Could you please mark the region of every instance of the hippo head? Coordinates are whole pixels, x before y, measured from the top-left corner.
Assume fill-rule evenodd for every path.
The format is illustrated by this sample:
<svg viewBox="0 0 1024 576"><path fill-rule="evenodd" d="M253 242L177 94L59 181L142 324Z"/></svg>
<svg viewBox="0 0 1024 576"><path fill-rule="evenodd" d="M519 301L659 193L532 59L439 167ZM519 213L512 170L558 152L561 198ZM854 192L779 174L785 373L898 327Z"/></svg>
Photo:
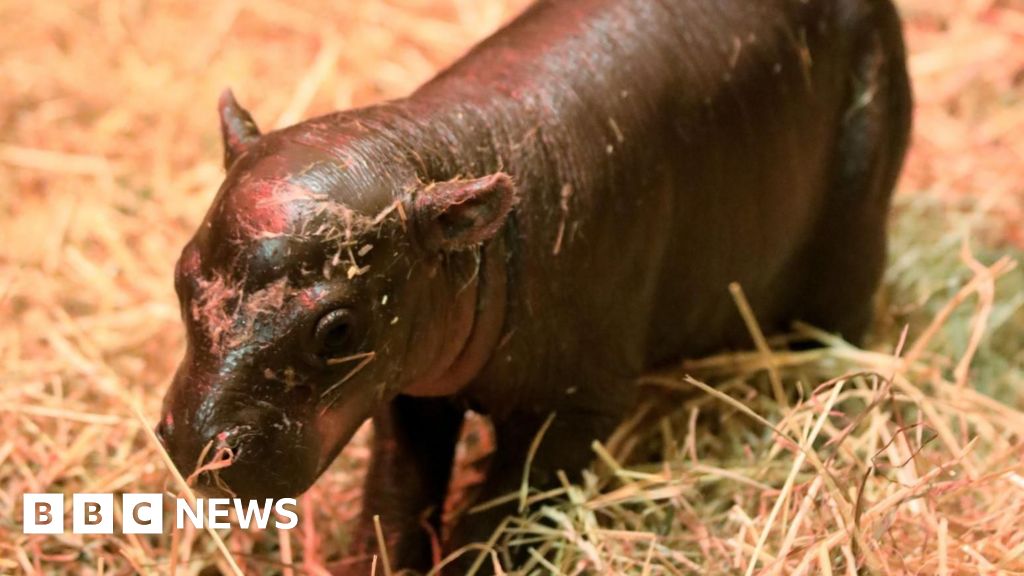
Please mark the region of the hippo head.
<svg viewBox="0 0 1024 576"><path fill-rule="evenodd" d="M165 399L158 435L183 475L197 474L199 488L208 493L232 493L244 499L291 496L305 491L380 404L399 394L444 395L458 389L482 363L477 352L491 349L500 329L503 310L482 321L486 276L481 244L498 235L515 201L511 179L503 173L427 184L401 149L368 146L363 122L326 117L263 135L227 91L219 101L227 176L199 229L183 250L174 275L187 335L187 350ZM492 300L490 310L504 306Z"/></svg>

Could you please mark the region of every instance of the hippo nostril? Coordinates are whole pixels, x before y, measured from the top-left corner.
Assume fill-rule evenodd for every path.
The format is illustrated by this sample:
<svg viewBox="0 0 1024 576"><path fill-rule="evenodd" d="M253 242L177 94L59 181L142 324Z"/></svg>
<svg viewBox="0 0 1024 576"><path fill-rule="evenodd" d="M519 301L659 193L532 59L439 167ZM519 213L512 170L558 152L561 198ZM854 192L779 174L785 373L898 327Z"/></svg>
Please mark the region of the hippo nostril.
<svg viewBox="0 0 1024 576"><path fill-rule="evenodd" d="M154 429L155 433L162 446L168 449L172 431L169 426L163 421L159 422Z"/></svg>
<svg viewBox="0 0 1024 576"><path fill-rule="evenodd" d="M230 465L237 459L241 452L241 450L233 446L223 446L218 449L211 459L210 464ZM217 466L218 469L221 466Z"/></svg>
<svg viewBox="0 0 1024 576"><path fill-rule="evenodd" d="M241 456L243 452L248 451L247 447L251 446L253 440L257 435L251 426L245 425L233 427L217 434L214 441L214 447L215 451L209 457L211 463L219 461L230 461L237 462Z"/></svg>
<svg viewBox="0 0 1024 576"><path fill-rule="evenodd" d="M167 446L174 432L174 418L172 413L168 412L160 421L155 428L155 432L158 438L164 446Z"/></svg>

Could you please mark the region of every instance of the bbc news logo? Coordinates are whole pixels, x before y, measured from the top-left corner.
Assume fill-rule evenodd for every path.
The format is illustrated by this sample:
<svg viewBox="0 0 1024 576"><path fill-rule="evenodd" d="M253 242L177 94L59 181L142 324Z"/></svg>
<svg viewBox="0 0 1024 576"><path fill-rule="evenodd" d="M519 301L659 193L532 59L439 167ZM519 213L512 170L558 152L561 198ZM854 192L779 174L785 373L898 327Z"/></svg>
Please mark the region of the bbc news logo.
<svg viewBox="0 0 1024 576"><path fill-rule="evenodd" d="M274 527L286 530L295 528L298 522L297 503L294 498L261 501L223 498L196 499L194 508L186 499L176 497L174 509L176 529L183 529L189 524L198 529L208 528L225 529L233 527L229 520L232 509L241 529ZM164 529L164 495L159 493L126 493L121 496L121 533L126 534L161 534ZM72 534L113 534L115 510L113 493L77 493L72 495ZM23 534L65 534L65 495L58 493L25 493L23 497Z"/></svg>

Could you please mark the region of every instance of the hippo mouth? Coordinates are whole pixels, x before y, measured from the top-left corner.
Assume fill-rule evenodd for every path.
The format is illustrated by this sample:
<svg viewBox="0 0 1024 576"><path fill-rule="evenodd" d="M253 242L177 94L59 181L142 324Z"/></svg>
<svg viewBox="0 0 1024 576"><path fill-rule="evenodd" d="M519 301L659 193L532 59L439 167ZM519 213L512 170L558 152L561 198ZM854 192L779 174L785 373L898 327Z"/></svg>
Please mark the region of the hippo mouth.
<svg viewBox="0 0 1024 576"><path fill-rule="evenodd" d="M314 450L313 446L292 446L290 439L285 441L268 439L264 434L240 426L233 432L225 433L226 438L207 458L207 463L195 470L193 474L198 473L196 487L205 494L230 495L246 499L255 499L289 497L299 495L309 488L321 472L315 465ZM267 447L285 444L285 449Z"/></svg>
<svg viewBox="0 0 1024 576"><path fill-rule="evenodd" d="M251 401L247 403L231 402L197 426L174 426L172 417L165 417L157 427L157 436L188 484L206 496L233 496L246 499L273 498L296 495L306 490L319 475L318 459L319 445L312 429L296 416L268 403Z"/></svg>

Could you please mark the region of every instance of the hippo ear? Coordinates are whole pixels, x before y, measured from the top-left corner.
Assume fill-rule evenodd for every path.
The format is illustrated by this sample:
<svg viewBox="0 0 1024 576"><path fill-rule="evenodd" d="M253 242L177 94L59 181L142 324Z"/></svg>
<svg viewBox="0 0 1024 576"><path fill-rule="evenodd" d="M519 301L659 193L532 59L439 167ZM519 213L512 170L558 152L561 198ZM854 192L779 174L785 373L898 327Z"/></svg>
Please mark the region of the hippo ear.
<svg viewBox="0 0 1024 576"><path fill-rule="evenodd" d="M508 174L499 172L494 174L474 179L460 179L429 185L414 196L413 223L422 244L430 250L454 251L473 247L493 237L500 230L517 199L512 179Z"/></svg>
<svg viewBox="0 0 1024 576"><path fill-rule="evenodd" d="M224 168L228 170L236 159L260 138L261 134L251 115L237 103L230 89L225 89L219 98L218 107L224 152Z"/></svg>

